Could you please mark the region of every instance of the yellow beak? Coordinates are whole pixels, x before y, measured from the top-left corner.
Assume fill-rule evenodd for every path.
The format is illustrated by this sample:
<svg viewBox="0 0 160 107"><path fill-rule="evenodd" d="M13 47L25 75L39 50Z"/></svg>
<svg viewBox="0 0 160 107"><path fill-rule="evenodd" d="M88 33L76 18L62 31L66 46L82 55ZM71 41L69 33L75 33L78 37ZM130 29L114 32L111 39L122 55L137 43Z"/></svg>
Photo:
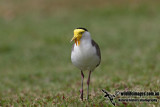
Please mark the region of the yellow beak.
<svg viewBox="0 0 160 107"><path fill-rule="evenodd" d="M74 36L71 40L70 42L71 42L77 38L77 37Z"/></svg>
<svg viewBox="0 0 160 107"><path fill-rule="evenodd" d="M70 42L72 42L74 39L77 47L77 41L78 43L78 47L80 44L80 38L79 40L78 36L74 36L71 40Z"/></svg>

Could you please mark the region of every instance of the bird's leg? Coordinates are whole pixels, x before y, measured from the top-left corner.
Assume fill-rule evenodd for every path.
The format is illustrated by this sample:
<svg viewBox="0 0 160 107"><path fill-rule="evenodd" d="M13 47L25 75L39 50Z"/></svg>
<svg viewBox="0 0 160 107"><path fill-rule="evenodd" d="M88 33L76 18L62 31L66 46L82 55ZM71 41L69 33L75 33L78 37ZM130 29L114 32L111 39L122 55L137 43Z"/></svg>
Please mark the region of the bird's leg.
<svg viewBox="0 0 160 107"><path fill-rule="evenodd" d="M90 78L91 72L90 70L87 82L87 87L88 85L87 90L87 101L89 98L89 90Z"/></svg>
<svg viewBox="0 0 160 107"><path fill-rule="evenodd" d="M84 75L82 69L81 72L81 91L80 89L81 97L82 102L83 100L83 83Z"/></svg>

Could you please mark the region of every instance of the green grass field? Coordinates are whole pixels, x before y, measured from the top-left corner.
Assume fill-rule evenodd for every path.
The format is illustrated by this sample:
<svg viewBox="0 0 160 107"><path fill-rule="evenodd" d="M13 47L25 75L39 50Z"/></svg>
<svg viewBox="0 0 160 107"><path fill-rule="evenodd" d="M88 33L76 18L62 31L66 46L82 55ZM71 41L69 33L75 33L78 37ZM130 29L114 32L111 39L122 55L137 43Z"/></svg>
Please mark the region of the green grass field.
<svg viewBox="0 0 160 107"><path fill-rule="evenodd" d="M124 4L125 2L120 3L110 2L112 1L98 3L89 1L85 4L83 9L81 9L81 5L86 1L78 1L77 3L72 0L68 2L61 0L55 3L50 1L42 2L34 1L36 2L27 1L29 2L16 0L13 2L1 1L0 10L0 106L12 106L16 107L27 106L25 107L34 106L62 106L60 107L69 106L102 106L111 107L112 105L109 100L103 97L105 95L100 91L105 88L108 92L113 93L117 90L148 91L160 91L160 7L159 9L160 4L151 2L143 3L136 2L134 3L128 3ZM90 95L90 100L81 102L80 97L79 89L81 88L81 77L79 69L73 66L70 59L70 53L72 45L70 41L73 35L73 30L78 27L86 27L91 33L93 38L99 45L101 49L102 59L100 66L91 74ZM132 107L138 106L139 107L156 107L160 106L160 102L156 103L127 103L127 106ZM87 87L86 80L89 72L85 71L84 98L87 94ZM126 106L119 102L119 106ZM160 96L156 98L160 101Z"/></svg>

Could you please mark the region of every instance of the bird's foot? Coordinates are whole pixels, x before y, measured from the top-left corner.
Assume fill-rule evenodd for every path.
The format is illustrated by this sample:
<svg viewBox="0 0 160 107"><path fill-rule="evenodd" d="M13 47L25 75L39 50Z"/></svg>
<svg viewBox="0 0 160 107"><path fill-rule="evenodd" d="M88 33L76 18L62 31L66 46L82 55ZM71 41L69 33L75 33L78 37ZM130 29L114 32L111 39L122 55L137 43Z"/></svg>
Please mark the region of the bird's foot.
<svg viewBox="0 0 160 107"><path fill-rule="evenodd" d="M87 100L89 100L89 95L87 95Z"/></svg>
<svg viewBox="0 0 160 107"><path fill-rule="evenodd" d="M80 89L80 97L83 102L83 91L84 90Z"/></svg>

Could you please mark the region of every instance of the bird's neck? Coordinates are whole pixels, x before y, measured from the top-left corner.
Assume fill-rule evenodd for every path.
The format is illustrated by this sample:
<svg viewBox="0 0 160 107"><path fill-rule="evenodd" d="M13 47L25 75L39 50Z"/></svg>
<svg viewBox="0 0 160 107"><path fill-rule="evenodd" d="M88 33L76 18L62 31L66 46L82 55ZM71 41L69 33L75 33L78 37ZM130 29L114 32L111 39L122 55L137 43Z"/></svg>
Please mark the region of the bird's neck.
<svg viewBox="0 0 160 107"><path fill-rule="evenodd" d="M81 47L87 46L91 44L91 38L89 37L83 37L85 38L81 38L80 42L80 46L83 46Z"/></svg>
<svg viewBox="0 0 160 107"><path fill-rule="evenodd" d="M86 40L88 41L91 40L91 36L89 32L85 31L87 32L84 32L82 36L81 41Z"/></svg>

